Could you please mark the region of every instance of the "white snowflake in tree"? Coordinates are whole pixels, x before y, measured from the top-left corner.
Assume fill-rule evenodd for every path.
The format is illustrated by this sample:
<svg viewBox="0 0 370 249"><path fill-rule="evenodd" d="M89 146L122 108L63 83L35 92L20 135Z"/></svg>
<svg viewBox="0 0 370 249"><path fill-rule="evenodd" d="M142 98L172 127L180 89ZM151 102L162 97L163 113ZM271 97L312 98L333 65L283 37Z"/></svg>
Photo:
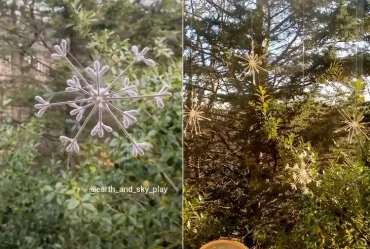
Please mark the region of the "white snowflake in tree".
<svg viewBox="0 0 370 249"><path fill-rule="evenodd" d="M69 138L61 135L60 140L67 143L66 152L74 152L78 153L80 150L77 140L83 130L95 112L98 112L98 120L96 125L91 131L91 136L96 136L103 137L105 132L111 132L114 130L109 126L104 124L103 119L103 113L108 113L122 130L131 142L133 146L132 153L133 156L144 155L144 150L149 150L149 144L145 142L138 142L125 130L136 121L136 117L140 111L134 110L121 111L114 103L117 101L128 101L136 99L154 99L159 108L163 108L164 104L162 98L172 96L168 91L168 86L164 85L159 92L149 95L138 95L136 92L136 86L130 84L129 79L125 78L123 82L123 88L114 92L109 91L117 81L134 63L142 61L149 66L153 66L155 62L143 56L150 50L146 47L140 53L136 46L132 46L132 51L136 56L134 60L106 87L102 85L102 76L109 71L109 66L103 66L97 61L94 62L93 68L86 68L86 71L93 81L92 85L76 68L67 57L67 42L63 39L61 44L54 46L56 53L52 54L52 59L64 59L69 63L76 73L73 77L66 82L68 86L65 90L67 92L78 92L83 96L70 101L51 103L39 96L34 97L39 103L34 106L39 109L37 116L41 117L48 108L61 105L68 105L74 108L69 114L76 115L76 120L80 122L88 109L91 109L86 118L73 138ZM123 117L121 122L114 112L118 113ZM83 83L84 87L80 84Z"/></svg>
<svg viewBox="0 0 370 249"><path fill-rule="evenodd" d="M290 172L292 179L293 177L293 182L291 183L292 189L297 190L299 185L302 189L306 194L308 191L308 186L311 182L315 182L318 186L319 182L316 178L316 172L313 166L315 161L314 157L314 153L308 148L305 148L298 156L298 162L295 163L292 168L289 164L286 165L286 169ZM298 150L295 150L296 153L298 153Z"/></svg>

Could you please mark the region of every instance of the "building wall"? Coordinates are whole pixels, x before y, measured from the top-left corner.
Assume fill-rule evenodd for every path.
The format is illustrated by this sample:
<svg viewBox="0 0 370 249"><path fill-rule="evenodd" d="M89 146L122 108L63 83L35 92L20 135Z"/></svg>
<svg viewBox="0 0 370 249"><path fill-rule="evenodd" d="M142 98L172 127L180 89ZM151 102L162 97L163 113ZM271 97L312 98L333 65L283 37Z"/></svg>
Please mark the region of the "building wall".
<svg viewBox="0 0 370 249"><path fill-rule="evenodd" d="M6 44L2 44L0 59L0 103L2 103L13 95L17 95L17 90L21 94L25 94L21 91L26 90L25 86L32 86L39 87L42 85L50 84L51 80L50 76L49 76L54 65L53 61L50 57L51 53L42 44L35 43L31 48L32 54L22 54L19 52L6 49ZM18 103L14 101L4 107L1 105L0 120L7 116L13 120L20 123L27 122L35 110L29 105L33 103Z"/></svg>

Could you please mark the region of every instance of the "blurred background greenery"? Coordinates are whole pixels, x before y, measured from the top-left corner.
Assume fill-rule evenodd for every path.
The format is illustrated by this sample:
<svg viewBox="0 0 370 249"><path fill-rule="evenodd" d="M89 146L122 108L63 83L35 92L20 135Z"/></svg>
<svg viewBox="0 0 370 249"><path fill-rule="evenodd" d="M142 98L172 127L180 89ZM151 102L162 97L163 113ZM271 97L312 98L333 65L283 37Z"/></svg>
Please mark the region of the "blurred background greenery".
<svg viewBox="0 0 370 249"><path fill-rule="evenodd" d="M142 1L39 0L7 1L0 0L0 195L0 248L44 249L57 248L69 249L116 248L181 248L182 164L181 102L182 65L181 38L182 24L181 3L174 0ZM147 141L154 146L141 158L132 158L129 142L116 126L112 126L116 132L102 139L93 138L88 135L94 123L88 124L79 140L81 154L67 154L58 136L75 134L79 125L69 115L69 107L52 108L41 118L35 117L35 95L53 97L52 102L71 99L71 95L62 92L73 73L65 62L49 60L54 45L59 44L61 39L67 39L70 45L70 58L81 71L96 59L112 68L105 80L110 81L132 60L131 45L147 46L151 49L148 56L159 63L154 67L137 64L126 74L141 94L157 91L165 84L169 84L173 96L165 101L165 108L159 111L153 102L134 101L122 104L122 109L138 107L141 115L129 131L140 141ZM167 194L88 194L89 186L137 187L142 185L168 187Z"/></svg>

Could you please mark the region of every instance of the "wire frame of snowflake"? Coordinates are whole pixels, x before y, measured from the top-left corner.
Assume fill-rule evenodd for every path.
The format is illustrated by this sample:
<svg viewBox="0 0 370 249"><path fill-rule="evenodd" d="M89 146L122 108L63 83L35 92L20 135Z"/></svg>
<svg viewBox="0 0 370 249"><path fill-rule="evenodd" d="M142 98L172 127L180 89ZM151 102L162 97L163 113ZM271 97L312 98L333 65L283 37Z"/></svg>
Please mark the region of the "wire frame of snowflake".
<svg viewBox="0 0 370 249"><path fill-rule="evenodd" d="M190 133L192 134L199 135L201 132L200 121L207 120L209 121L210 119L203 116L204 112L203 110L204 106L198 105L194 105L193 102L190 108L186 106L185 107L186 111L184 111L184 118L187 119L184 131L185 136L189 127L190 129Z"/></svg>
<svg viewBox="0 0 370 249"><path fill-rule="evenodd" d="M245 68L240 74L236 75L237 79L241 81L245 79L248 75L252 75L254 79L255 73L259 74L260 70L265 72L269 71L262 67L263 60L267 55L267 54L260 56L256 55L254 52L254 43L252 40L252 48L250 54L244 56L238 55L235 56L243 60L238 62ZM255 79L252 80L255 81Z"/></svg>
<svg viewBox="0 0 370 249"><path fill-rule="evenodd" d="M143 62L149 66L154 66L155 62L145 57L150 48L145 47L140 53L137 46L132 46L132 51L135 55L134 59L108 86L104 86L102 81L104 76L109 70L108 66L102 66L99 61L95 61L92 68L88 67L86 71L90 79L89 81L84 77L68 58L67 44L67 40L62 40L61 45L54 45L55 53L50 56L54 59L63 59L67 61L76 73L72 78L66 81L67 85L65 91L79 93L81 96L73 100L61 102L51 103L39 96L34 97L38 103L35 107L38 111L37 116L41 117L47 109L57 106L64 105L68 105L73 108L70 113L73 117L75 114L77 122L81 121L85 115L88 109L91 109L87 116L82 124L77 126L78 130L75 136L71 138L64 136L60 136L60 141L68 143L65 151L78 153L80 150L77 140L89 121L96 112L98 115L98 121L90 133L91 136L96 136L103 137L105 132L112 132L113 128L103 123L103 114L107 113L121 129L132 144L132 156L136 157L144 155L144 150L148 150L150 147L149 143L143 142L138 142L128 133L127 128L137 121L136 115L139 115L139 111L134 109L124 111L118 108L115 103L119 101L128 101L140 99L153 99L156 103L158 108L164 108L163 98L172 96L168 91L168 85L164 85L159 92L153 94L143 95L138 95L136 91L136 86L131 85L128 78L123 79L123 87L117 91L110 92L111 89L130 67L137 62ZM117 118L117 112L123 119Z"/></svg>
<svg viewBox="0 0 370 249"><path fill-rule="evenodd" d="M298 155L298 162L294 163L292 167L288 164L286 165L286 169L289 173L293 180L290 184L293 190L297 190L298 188L302 189L304 193L308 193L309 188L308 187L309 184L314 183L319 187L320 182L317 177L317 173L314 167L315 160L314 155L311 151L309 147L308 147Z"/></svg>
<svg viewBox="0 0 370 249"><path fill-rule="evenodd" d="M294 181L290 183L290 184L293 190L297 190L298 188L302 189L304 193L308 193L308 185L313 182L315 182L317 186L319 185L319 181L317 181L315 176L314 175L314 171L309 164L306 163L302 160L301 162L297 163L294 164L292 168L288 165L290 164L286 165L286 170L288 170L290 175Z"/></svg>
<svg viewBox="0 0 370 249"><path fill-rule="evenodd" d="M355 137L359 137L363 135L367 140L370 140L370 139L366 132L365 132L367 129L366 125L370 124L368 123L370 122L363 122L365 109L361 112L355 112L351 115L350 115L343 110L339 110L340 113L345 120L341 122L346 124L342 127L334 131L336 133L344 131L349 133L347 139L348 143L352 144L354 136Z"/></svg>
<svg viewBox="0 0 370 249"><path fill-rule="evenodd" d="M292 185L296 189L297 184L299 184L303 186L305 186L312 182L313 180L312 172L311 172L310 168L306 164L302 162L300 165L296 164L295 164L291 170L292 170L292 175L294 182Z"/></svg>

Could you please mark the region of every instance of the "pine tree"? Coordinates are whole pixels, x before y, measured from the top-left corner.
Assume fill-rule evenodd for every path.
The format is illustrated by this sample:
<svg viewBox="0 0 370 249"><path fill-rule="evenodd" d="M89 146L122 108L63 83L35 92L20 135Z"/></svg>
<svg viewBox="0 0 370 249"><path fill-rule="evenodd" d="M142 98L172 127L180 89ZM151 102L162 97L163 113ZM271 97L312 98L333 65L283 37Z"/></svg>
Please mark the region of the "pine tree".
<svg viewBox="0 0 370 249"><path fill-rule="evenodd" d="M365 189L369 181L367 112L365 98L365 78L369 73L366 63L367 59L365 35L368 31L368 4L360 1L276 1L258 0L254 2L236 1L187 1L185 20L185 60L184 65L185 105L190 108L192 101L205 106L203 115L209 120L198 120L202 133L185 137L185 199L188 203L185 212L185 248L196 248L212 239L235 236L249 247L276 248L366 248L369 242L366 213L368 201ZM202 213L203 217L191 216L193 212ZM202 201L197 201L198 192L203 196Z"/></svg>

